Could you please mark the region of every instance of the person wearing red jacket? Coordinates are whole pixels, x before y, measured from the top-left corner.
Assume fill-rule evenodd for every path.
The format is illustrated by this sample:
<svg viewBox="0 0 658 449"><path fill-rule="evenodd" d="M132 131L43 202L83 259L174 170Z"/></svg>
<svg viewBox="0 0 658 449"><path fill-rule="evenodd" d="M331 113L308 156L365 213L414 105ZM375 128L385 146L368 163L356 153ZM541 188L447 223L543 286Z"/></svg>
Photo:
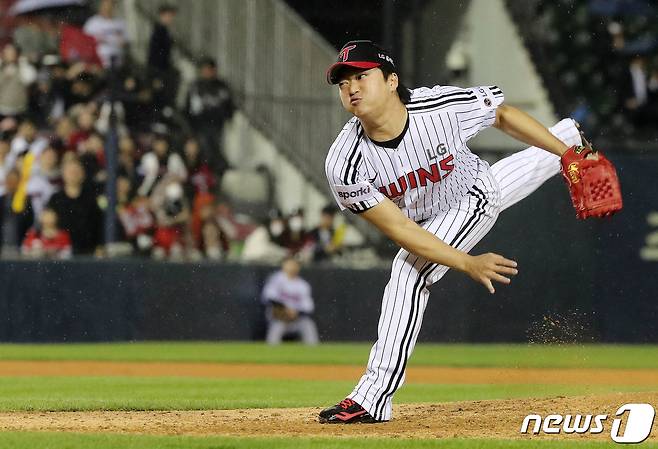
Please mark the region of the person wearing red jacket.
<svg viewBox="0 0 658 449"><path fill-rule="evenodd" d="M23 242L21 251L24 256L36 258L52 258L61 259L70 258L72 253L72 247L69 233L65 230L58 228L57 221L57 214L52 208L45 208L40 217L40 229L33 227L29 230Z"/></svg>

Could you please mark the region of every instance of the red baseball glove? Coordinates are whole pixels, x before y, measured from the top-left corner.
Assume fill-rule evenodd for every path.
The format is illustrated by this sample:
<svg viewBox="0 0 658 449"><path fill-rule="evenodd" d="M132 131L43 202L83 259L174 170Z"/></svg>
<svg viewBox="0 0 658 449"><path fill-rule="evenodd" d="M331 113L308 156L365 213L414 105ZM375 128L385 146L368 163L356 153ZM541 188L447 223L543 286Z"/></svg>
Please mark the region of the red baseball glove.
<svg viewBox="0 0 658 449"><path fill-rule="evenodd" d="M609 216L622 209L622 198L620 185L614 165L601 153L594 151L589 143L585 142L587 146L572 146L561 156L561 172L567 183L574 208L579 219L584 219L592 216L597 217Z"/></svg>

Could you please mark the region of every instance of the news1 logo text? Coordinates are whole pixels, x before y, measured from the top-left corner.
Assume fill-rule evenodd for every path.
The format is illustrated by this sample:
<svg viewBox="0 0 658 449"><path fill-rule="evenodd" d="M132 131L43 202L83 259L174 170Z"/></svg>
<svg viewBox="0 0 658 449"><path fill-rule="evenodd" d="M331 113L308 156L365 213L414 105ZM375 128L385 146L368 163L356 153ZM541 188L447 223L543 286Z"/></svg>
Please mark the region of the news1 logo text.
<svg viewBox="0 0 658 449"><path fill-rule="evenodd" d="M654 423L655 411L651 404L625 404L618 408L610 425L611 419L605 414L594 415L590 414L583 415L579 414L571 415L552 414L545 417L537 414L531 414L526 416L523 421L520 430L522 434L587 434L599 434L605 431L609 427L610 436L613 441L619 443L641 443L649 437Z"/></svg>

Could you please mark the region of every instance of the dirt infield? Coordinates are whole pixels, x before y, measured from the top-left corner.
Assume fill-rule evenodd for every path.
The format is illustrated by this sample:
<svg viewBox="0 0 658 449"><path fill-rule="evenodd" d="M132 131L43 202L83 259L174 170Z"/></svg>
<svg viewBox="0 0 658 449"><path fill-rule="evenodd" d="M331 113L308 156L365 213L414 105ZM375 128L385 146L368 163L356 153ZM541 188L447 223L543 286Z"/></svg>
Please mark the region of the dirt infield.
<svg viewBox="0 0 658 449"><path fill-rule="evenodd" d="M0 376L136 376L153 377L168 376L201 377L290 379L295 380L357 380L363 373L363 366L335 365L249 364L193 363L164 363L69 361L0 361ZM607 385L615 384L626 385L658 385L658 375L656 370L592 369L560 369L417 367L412 366L407 369L407 383L474 384L552 384Z"/></svg>
<svg viewBox="0 0 658 449"><path fill-rule="evenodd" d="M167 435L282 436L339 436L409 438L541 438L608 439L616 410L625 403L648 403L658 407L658 392L611 394L592 396L454 402L435 404L407 404L395 405L393 421L383 424L344 426L320 425L316 418L319 408L188 411L113 411L76 412L0 412L0 431L47 431L133 433ZM362 374L362 367L346 366L183 363L83 362L77 361L0 361L0 376L174 376L324 380L355 380ZM601 384L656 385L658 381L656 370L567 369L453 368L449 367L409 367L407 379L410 383L482 384ZM597 435L522 435L519 430L524 417L530 414L555 414L608 414L604 432ZM650 440L658 440L658 426L654 426Z"/></svg>
<svg viewBox="0 0 658 449"><path fill-rule="evenodd" d="M617 408L625 403L643 403L658 404L658 392L535 399L456 402L437 404L396 405L392 421L383 424L340 426L319 424L316 420L317 408L202 411L127 412L68 412L0 413L0 431L53 431L131 433L169 435L217 435L270 437L315 436L336 436L414 438L499 438L503 439L536 438L554 439L559 438L609 440L612 422ZM551 413L570 414L608 414L608 419L604 421L604 431L597 435L546 435L532 436L520 434L520 427L524 417L533 412L544 417ZM658 430L655 425L649 441L657 441Z"/></svg>

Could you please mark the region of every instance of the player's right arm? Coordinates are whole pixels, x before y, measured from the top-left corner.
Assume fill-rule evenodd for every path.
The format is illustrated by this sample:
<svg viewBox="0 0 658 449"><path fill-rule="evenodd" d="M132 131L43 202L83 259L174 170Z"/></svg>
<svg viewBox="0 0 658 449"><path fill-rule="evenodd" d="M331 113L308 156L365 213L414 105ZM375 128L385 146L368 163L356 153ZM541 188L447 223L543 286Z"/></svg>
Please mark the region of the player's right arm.
<svg viewBox="0 0 658 449"><path fill-rule="evenodd" d="M435 263L462 271L478 282L483 284L491 294L495 292L492 281L508 284L512 281L507 276L517 275L516 262L505 258L497 254L489 253L477 256L472 256L449 245L404 215L400 209L391 201L386 198L377 205L359 214L363 218L375 226L384 234L407 251Z"/></svg>

